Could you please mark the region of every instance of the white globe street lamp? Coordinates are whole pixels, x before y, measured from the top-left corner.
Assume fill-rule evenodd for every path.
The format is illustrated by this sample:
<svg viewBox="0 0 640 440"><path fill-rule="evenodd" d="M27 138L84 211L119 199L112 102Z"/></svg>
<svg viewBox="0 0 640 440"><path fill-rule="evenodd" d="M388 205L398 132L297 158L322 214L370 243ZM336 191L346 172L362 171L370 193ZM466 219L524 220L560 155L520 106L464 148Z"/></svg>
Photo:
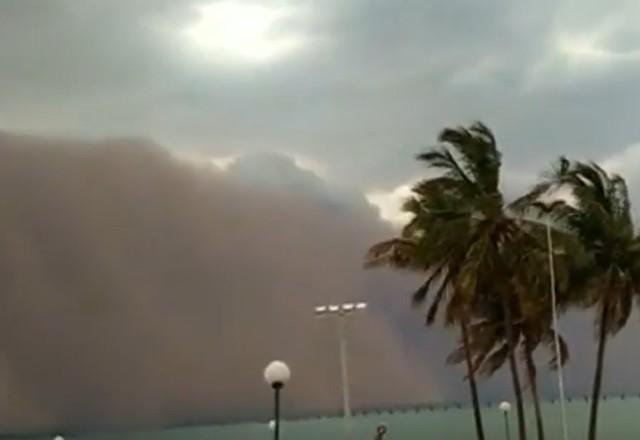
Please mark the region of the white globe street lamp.
<svg viewBox="0 0 640 440"><path fill-rule="evenodd" d="M511 405L508 401L504 401L499 404L499 408L501 412L502 412L504 416L505 428L505 436L506 440L510 440L510 435L509 420L508 413L509 413L511 409Z"/></svg>
<svg viewBox="0 0 640 440"><path fill-rule="evenodd" d="M268 364L264 371L264 377L266 381L274 391L274 420L272 421L274 425L273 430L275 440L279 440L279 430L280 408L280 391L291 378L291 373L289 368L283 361L273 361Z"/></svg>

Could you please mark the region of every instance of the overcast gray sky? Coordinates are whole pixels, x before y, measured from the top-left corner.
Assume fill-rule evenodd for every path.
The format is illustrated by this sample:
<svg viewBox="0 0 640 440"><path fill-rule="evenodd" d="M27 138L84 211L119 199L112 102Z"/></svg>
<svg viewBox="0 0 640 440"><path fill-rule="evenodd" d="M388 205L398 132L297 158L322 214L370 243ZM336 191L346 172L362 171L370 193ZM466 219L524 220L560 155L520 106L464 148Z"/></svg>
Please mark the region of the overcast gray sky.
<svg viewBox="0 0 640 440"><path fill-rule="evenodd" d="M605 161L623 154L640 140L635 108L640 89L637 79L640 68L640 5L635 0L450 1L312 0L135 0L126 2L99 0L5 0L0 3L0 123L5 130L91 136L147 136L171 148L219 157L258 151L281 151L307 159L335 180L365 192L373 190L390 191L419 173L411 159L417 151L431 143L440 127L482 119L497 131L510 176L534 176L559 153Z"/></svg>
<svg viewBox="0 0 640 440"><path fill-rule="evenodd" d="M228 0L0 0L0 152L3 156L2 187L11 215L3 218L2 270L14 275L3 296L0 371L3 408L1 425L8 428L158 423L263 415L267 401L251 377L282 345L260 341L282 339L302 378L292 393L292 408L314 411L338 405L334 378L336 361L327 330L308 322L306 312L317 300L372 299L373 315L356 333L362 348L354 398L359 405L465 398L466 391L457 371L441 367L451 336L421 332L421 318L408 310L407 295L415 279L361 272L361 258L367 244L393 233L378 217L397 221L396 204L421 172L412 157L433 142L440 128L481 119L495 130L505 159L503 188L509 195L524 190L558 154L597 160L630 180L633 199L640 202L640 131L635 106L640 96L640 4L636 1L574 0L509 1L487 0L295 0L254 1ZM588 384L592 349L584 322L570 325L577 359L569 390L580 394ZM613 363L606 380L609 391L633 389L637 360ZM505 391L499 379L482 390L487 398L501 399ZM221 383L212 378L232 370L237 382ZM610 345L614 353L623 354L628 335ZM254 323L245 330L236 317L249 315ZM403 378L389 388L380 385L390 376ZM278 323L295 320L296 334ZM244 370L234 360L248 353ZM169 149L175 158L149 152ZM149 140L94 142L106 138ZM171 382L171 372L190 380ZM96 296L78 304L88 290ZM314 230L313 241L302 231ZM60 368L47 369L49 359Z"/></svg>

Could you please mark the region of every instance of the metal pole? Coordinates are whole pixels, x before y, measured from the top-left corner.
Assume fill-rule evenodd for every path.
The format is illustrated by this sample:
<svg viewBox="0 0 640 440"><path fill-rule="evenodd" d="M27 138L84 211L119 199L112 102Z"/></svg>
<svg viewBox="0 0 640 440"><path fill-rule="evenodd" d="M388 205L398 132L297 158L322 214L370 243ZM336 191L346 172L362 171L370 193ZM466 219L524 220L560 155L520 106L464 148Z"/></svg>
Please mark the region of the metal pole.
<svg viewBox="0 0 640 440"><path fill-rule="evenodd" d="M351 410L348 378L347 353L345 327L345 321L346 317L341 314L338 317L339 342L340 360L342 384L343 406L344 415L345 439L351 439Z"/></svg>
<svg viewBox="0 0 640 440"><path fill-rule="evenodd" d="M559 395L561 410L561 416L564 440L568 440L568 428L566 416L564 383L563 378L563 369L561 355L559 333L558 321L556 305L556 292L555 267L553 253L553 245L550 220L547 216L546 228L547 232L547 238L549 265L550 281L551 303L554 332L554 341L557 364Z"/></svg>
<svg viewBox="0 0 640 440"><path fill-rule="evenodd" d="M274 430L274 440L279 440L279 436L280 414L280 391L282 387L280 384L274 384L273 388L274 390L274 419L275 423Z"/></svg>
<svg viewBox="0 0 640 440"><path fill-rule="evenodd" d="M508 412L505 411L503 414L504 414L505 433L505 438L506 440L510 440L510 434L509 423Z"/></svg>

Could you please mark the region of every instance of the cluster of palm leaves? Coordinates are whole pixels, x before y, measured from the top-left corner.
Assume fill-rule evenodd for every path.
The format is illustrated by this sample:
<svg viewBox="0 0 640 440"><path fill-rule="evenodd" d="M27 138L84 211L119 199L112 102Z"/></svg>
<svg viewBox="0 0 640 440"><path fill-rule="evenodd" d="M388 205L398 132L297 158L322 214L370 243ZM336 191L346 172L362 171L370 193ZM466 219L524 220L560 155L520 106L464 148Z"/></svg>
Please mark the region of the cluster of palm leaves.
<svg viewBox="0 0 640 440"><path fill-rule="evenodd" d="M561 158L551 172L528 193L508 204L500 191L501 156L492 131L480 122L467 127L445 128L438 137L439 145L417 156L430 170L430 176L416 184L403 209L413 215L397 237L372 245L366 257L367 267L387 266L424 274L424 281L412 295L414 306L426 305L426 325L439 321L459 331L460 344L446 360L450 363L461 363L466 367L478 440L485 440L476 379L492 374L503 366L508 367L515 395L520 440L526 440L522 371L526 378L536 414L536 432L539 440L544 440L544 428L536 382L536 366L533 353L541 348L550 352L549 367L556 368L568 360L568 346L556 331L552 313L555 308L560 313L571 307L594 308L597 312L597 355L590 411L588 440L596 440L598 407L607 340L625 326L640 285L640 239L635 235L626 184L623 178L608 173L596 164Z"/></svg>

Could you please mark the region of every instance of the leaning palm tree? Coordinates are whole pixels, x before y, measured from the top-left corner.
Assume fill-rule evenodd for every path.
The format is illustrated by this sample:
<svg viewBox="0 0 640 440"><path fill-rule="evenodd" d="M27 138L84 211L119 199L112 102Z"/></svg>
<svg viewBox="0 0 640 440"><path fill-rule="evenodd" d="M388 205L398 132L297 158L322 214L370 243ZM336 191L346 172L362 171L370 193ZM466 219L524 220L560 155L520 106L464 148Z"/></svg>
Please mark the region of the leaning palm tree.
<svg viewBox="0 0 640 440"><path fill-rule="evenodd" d="M574 234L589 258L580 287L585 305L597 308L597 354L591 400L588 434L588 440L595 440L597 436L598 407L601 392L606 346L609 337L619 332L626 324L631 314L633 301L640 288L640 240L635 234L627 187L624 179L617 175L608 173L595 163L587 163L561 158L549 177L536 186L527 197L528 202L535 202L543 195L563 193L564 197L556 201L550 214L556 222L560 222Z"/></svg>
<svg viewBox="0 0 640 440"><path fill-rule="evenodd" d="M493 133L483 124L477 123L468 128L447 128L441 132L438 139L441 145L419 155L418 159L438 173L413 186L413 195L403 207L414 216L399 237L376 244L368 251L367 260L369 265L386 265L425 273L426 280L413 295L414 304L422 304L430 293L434 295L425 320L431 325L441 309L445 324L458 326L461 333L473 403L478 438L484 439L469 343L468 318L478 306L490 297L499 300L503 307L508 361L516 399L520 440L527 439L522 395L516 356L516 342L510 304L514 301L515 281L518 264L515 257L528 251L523 243L536 241L523 229L523 220L510 214L499 188L501 158Z"/></svg>
<svg viewBox="0 0 640 440"><path fill-rule="evenodd" d="M533 358L534 351L542 344L551 354L551 359L549 364L552 369L558 368L558 365L563 365L568 359L568 348L566 343L562 337L558 335L557 339L560 345L559 351L561 358L557 359L556 351L554 346L556 339L556 331L551 325L551 316L542 317L534 315L533 319L524 318L521 328L521 332L522 336L520 348L521 356L525 365L531 397L533 402L536 420L536 427L538 440L545 440L543 419L537 385L537 370Z"/></svg>
<svg viewBox="0 0 640 440"><path fill-rule="evenodd" d="M551 228L551 224L542 225L530 217L524 226L535 239L522 244L521 248L527 248L527 252L522 252L511 261L518 268L514 284L518 301L514 303L515 328L519 337L519 349L527 376L530 392L534 407L538 440L544 440L544 425L537 385L537 372L532 353L541 345L552 353L549 365L552 369L557 369L567 361L568 357L567 345L556 329L557 322L554 317L558 310L563 311L575 302L574 291L570 288L571 282L579 271L583 259L574 237L565 231ZM548 207L535 204L532 208L540 214ZM511 205L512 210L517 211L518 200Z"/></svg>
<svg viewBox="0 0 640 440"><path fill-rule="evenodd" d="M404 228L400 237L378 243L368 250L366 267L388 266L398 269L405 269L425 273L425 280L412 295L412 302L415 307L426 303L428 293L433 293L433 298L426 314L426 326L432 326L438 314L444 315L445 326L455 325L459 327L464 351L474 414L474 420L478 440L485 440L480 408L479 397L471 361L471 352L469 348L468 315L468 301L460 290L456 289L454 280L461 264L459 260L463 255L461 247L452 237L464 237L467 233L465 218L453 214L455 206L450 205L450 197L438 197L435 192L433 197L426 197L423 203L428 202L430 207L441 215L447 212L452 212L451 223L445 222L439 217L425 215L417 198L411 199L405 204L405 209L415 215L414 219ZM441 306L446 302L446 307Z"/></svg>
<svg viewBox="0 0 640 440"><path fill-rule="evenodd" d="M536 418L536 428L538 440L545 440L544 427L537 384L537 370L532 354L542 345L552 354L549 363L551 368L556 368L558 363L554 349L555 331L552 326L549 314L548 298L536 295L535 298L529 298L514 305L512 313L514 317L513 330L521 358L524 365ZM482 378L490 377L507 362L508 354L508 347L504 322L503 306L495 301L491 304L485 303L480 309L481 316L474 318L469 327L470 338L469 346L473 359L473 369ZM462 363L464 350L460 345L449 355L447 362L451 364ZM561 346L560 353L560 361L563 365L568 360L568 348L563 338L559 337Z"/></svg>

